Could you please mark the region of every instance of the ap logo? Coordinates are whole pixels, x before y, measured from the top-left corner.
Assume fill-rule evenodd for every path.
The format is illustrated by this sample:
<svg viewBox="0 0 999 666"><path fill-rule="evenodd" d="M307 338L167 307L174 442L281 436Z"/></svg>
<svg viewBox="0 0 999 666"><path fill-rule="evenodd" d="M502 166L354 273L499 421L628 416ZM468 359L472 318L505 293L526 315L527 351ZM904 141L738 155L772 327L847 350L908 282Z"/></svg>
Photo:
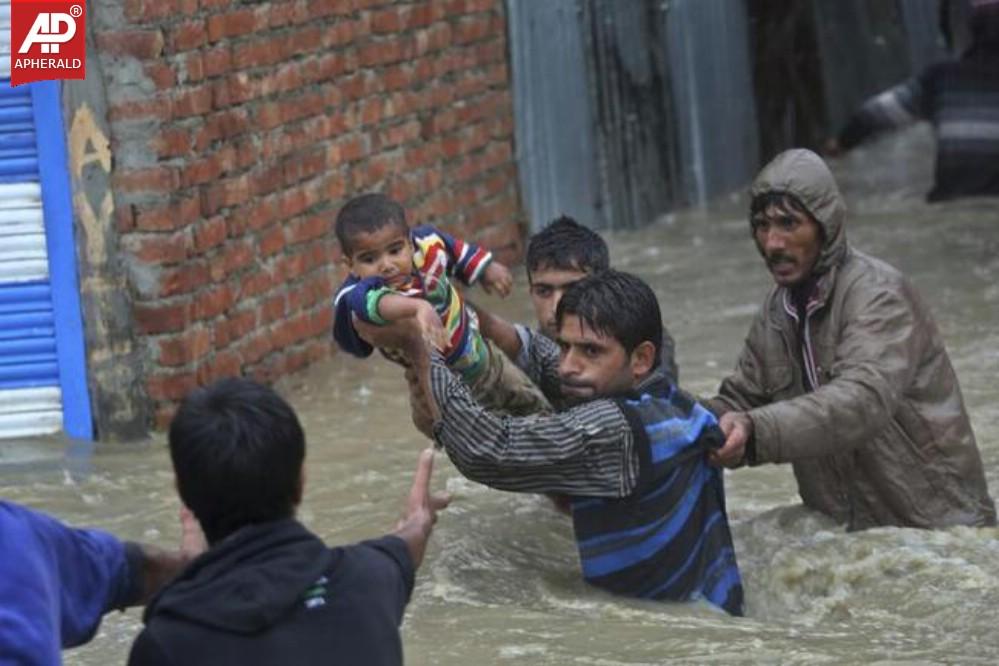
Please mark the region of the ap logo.
<svg viewBox="0 0 999 666"><path fill-rule="evenodd" d="M18 50L19 55L28 53L33 45L37 43L41 45L41 53L45 54L54 53L59 53L60 44L70 41L76 33L77 29L75 18L71 15L60 13L44 13L39 13L28 34ZM82 8L78 5L74 5L78 15L82 15Z"/></svg>
<svg viewBox="0 0 999 666"><path fill-rule="evenodd" d="M11 85L51 79L84 79L86 51L85 44L85 6L83 0L11 0L11 45L17 47L11 51Z"/></svg>

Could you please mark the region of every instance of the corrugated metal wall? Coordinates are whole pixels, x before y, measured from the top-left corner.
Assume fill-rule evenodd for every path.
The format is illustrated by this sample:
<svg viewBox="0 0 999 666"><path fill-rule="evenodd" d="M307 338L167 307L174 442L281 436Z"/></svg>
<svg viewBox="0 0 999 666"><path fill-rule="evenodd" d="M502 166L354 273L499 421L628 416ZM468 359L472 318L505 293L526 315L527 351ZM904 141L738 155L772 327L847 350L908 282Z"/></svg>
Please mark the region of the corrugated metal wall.
<svg viewBox="0 0 999 666"><path fill-rule="evenodd" d="M660 3L592 0L583 4L582 22L595 116L596 148L600 167L602 198L606 218L614 228L642 226L670 207L676 196L677 147L676 130L670 93L670 76L666 54Z"/></svg>
<svg viewBox="0 0 999 666"><path fill-rule="evenodd" d="M574 0L507 0L518 161L523 199L535 230L563 211L594 227L620 228L644 225L671 208L701 203L744 186L771 154L794 145L820 146L869 95L905 78L942 54L938 37L938 0Z"/></svg>
<svg viewBox="0 0 999 666"><path fill-rule="evenodd" d="M516 151L522 198L534 230L559 215L567 214L590 226L603 227L610 223L605 216L594 138L594 117L580 22L582 9L578 0L507 0L507 10L516 130Z"/></svg>
<svg viewBox="0 0 999 666"><path fill-rule="evenodd" d="M628 0L507 0L516 124L517 153L522 195L534 230L564 212L595 228L619 228L645 225L670 208L706 200L740 186L756 167L757 154L745 12L732 0Z"/></svg>
<svg viewBox="0 0 999 666"><path fill-rule="evenodd" d="M676 0L664 4L668 9L663 16L677 112L677 131L680 138L681 188L683 195L677 202L684 204L703 204L709 199L740 187L754 174L758 164L755 112L749 44L749 25L744 3L727 0Z"/></svg>

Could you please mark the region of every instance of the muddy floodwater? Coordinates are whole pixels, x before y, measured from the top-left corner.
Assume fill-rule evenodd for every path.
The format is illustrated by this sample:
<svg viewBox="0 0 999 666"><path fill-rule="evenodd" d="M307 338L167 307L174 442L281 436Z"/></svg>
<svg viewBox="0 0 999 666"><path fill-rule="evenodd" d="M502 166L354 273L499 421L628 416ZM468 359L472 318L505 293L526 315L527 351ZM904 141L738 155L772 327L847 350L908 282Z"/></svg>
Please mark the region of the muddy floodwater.
<svg viewBox="0 0 999 666"><path fill-rule="evenodd" d="M936 532L886 528L851 534L800 507L790 468L773 466L727 473L728 503L747 596L747 618L732 619L699 605L665 605L611 598L582 584L568 522L537 497L496 492L463 479L441 454L434 484L457 495L454 504L440 519L405 620L403 639L408 664L517 664L808 663L932 662L989 663L999 662L999 530L959 528ZM999 483L999 200L928 206L918 196L927 188L926 136L917 134L849 156L837 165L850 207L847 230L851 242L907 272L933 308L957 372L982 452L993 496ZM410 425L400 370L381 359L364 362L339 355L279 385L302 416L308 438L306 499L299 518L330 543L348 542L386 532L395 521L419 450L427 444ZM698 394L710 394L729 369L770 282L748 234L744 199L734 199L707 211L676 214L640 231L610 234L615 265L643 276L654 286L677 344L681 384ZM170 546L178 541L177 506L163 437L142 444L87 447L53 440L0 443L0 496L48 511L72 523L106 528L126 538ZM140 622L140 611L109 614L92 644L64 654L67 665L123 664ZM511 318L530 322L524 277L520 273L514 299L483 301Z"/></svg>

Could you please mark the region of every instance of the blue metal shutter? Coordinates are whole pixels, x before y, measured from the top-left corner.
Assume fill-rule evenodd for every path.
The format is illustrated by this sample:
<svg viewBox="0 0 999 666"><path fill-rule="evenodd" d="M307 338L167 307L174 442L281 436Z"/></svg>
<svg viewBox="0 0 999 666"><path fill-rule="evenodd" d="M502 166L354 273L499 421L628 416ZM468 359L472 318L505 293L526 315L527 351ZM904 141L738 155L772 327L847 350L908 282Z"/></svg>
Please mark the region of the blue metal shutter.
<svg viewBox="0 0 999 666"><path fill-rule="evenodd" d="M0 438L52 433L65 429L69 435L89 438L92 434L82 349L82 331L73 251L71 208L68 203L68 179L57 82L10 87L8 80L0 80ZM71 418L67 409L67 386L73 401ZM36 127L45 127L43 137L36 134Z"/></svg>
<svg viewBox="0 0 999 666"><path fill-rule="evenodd" d="M12 88L5 81L0 86L0 438L55 432L62 428L61 392L58 383L58 368L52 302L38 166L38 159L30 90L28 86Z"/></svg>

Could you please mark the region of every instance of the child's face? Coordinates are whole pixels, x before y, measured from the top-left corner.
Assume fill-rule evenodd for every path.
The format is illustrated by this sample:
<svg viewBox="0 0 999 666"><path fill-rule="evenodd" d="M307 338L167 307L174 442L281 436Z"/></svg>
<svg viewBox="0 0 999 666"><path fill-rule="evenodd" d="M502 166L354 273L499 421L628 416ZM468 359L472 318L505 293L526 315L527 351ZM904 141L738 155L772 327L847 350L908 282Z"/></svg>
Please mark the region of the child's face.
<svg viewBox="0 0 999 666"><path fill-rule="evenodd" d="M346 261L348 268L359 278L382 277L388 286L395 288L402 286L409 278L412 272L413 250L408 228L397 224L387 224L370 233L358 233L350 240L351 252Z"/></svg>

